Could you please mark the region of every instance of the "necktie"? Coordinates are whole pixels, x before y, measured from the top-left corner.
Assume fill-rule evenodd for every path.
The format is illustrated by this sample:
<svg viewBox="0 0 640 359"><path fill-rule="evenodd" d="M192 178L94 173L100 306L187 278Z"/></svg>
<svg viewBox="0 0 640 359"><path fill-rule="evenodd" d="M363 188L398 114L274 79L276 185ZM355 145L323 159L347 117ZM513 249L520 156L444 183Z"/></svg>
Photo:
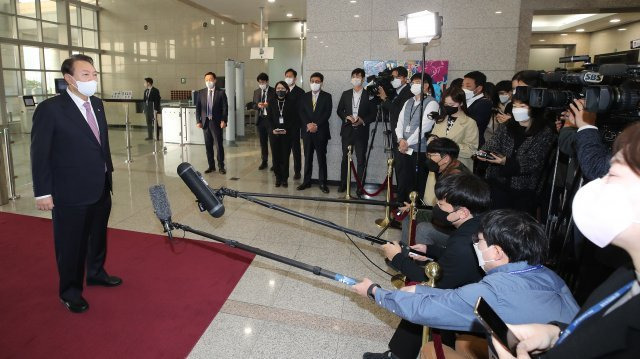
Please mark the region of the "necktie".
<svg viewBox="0 0 640 359"><path fill-rule="evenodd" d="M262 101L263 103L266 102L266 90L263 90L262 93ZM267 114L266 108L263 108L263 116L266 116Z"/></svg>
<svg viewBox="0 0 640 359"><path fill-rule="evenodd" d="M313 111L315 111L317 99L316 97L312 95L312 103Z"/></svg>
<svg viewBox="0 0 640 359"><path fill-rule="evenodd" d="M91 109L90 103L85 101L83 105L86 111L87 124L88 123L95 137L99 143L101 143L99 131L97 123L95 118Z"/></svg>
<svg viewBox="0 0 640 359"><path fill-rule="evenodd" d="M207 110L207 116L210 120L212 117L212 91L210 90L208 91Z"/></svg>
<svg viewBox="0 0 640 359"><path fill-rule="evenodd" d="M149 89L145 90L145 100L148 104L149 96Z"/></svg>

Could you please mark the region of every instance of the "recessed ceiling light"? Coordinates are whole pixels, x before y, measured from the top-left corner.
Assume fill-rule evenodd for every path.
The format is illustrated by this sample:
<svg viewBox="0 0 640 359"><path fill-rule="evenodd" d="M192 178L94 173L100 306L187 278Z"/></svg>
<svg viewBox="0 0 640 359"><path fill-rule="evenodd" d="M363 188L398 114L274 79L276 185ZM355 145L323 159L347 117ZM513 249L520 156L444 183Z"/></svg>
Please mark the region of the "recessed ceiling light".
<svg viewBox="0 0 640 359"><path fill-rule="evenodd" d="M502 11L495 11L495 14L502 14Z"/></svg>
<svg viewBox="0 0 640 359"><path fill-rule="evenodd" d="M613 23L617 23L621 21L620 19L616 18L617 19L612 19L608 22Z"/></svg>
<svg viewBox="0 0 640 359"><path fill-rule="evenodd" d="M350 4L351 2L352 4L358 2L355 0L350 0Z"/></svg>
<svg viewBox="0 0 640 359"><path fill-rule="evenodd" d="M313 36L314 40L315 39L319 38L317 36Z"/></svg>
<svg viewBox="0 0 640 359"><path fill-rule="evenodd" d="M269 3L273 3L276 1L274 0L268 0Z"/></svg>
<svg viewBox="0 0 640 359"><path fill-rule="evenodd" d="M326 45L325 44L325 48L328 48L330 46Z"/></svg>
<svg viewBox="0 0 640 359"><path fill-rule="evenodd" d="M353 18L358 18L361 16L357 14L353 16L355 17Z"/></svg>
<svg viewBox="0 0 640 359"><path fill-rule="evenodd" d="M586 30L582 28L578 28L580 29L576 29L576 32L583 32Z"/></svg>
<svg viewBox="0 0 640 359"><path fill-rule="evenodd" d="M291 17L294 15L291 13L287 13L286 15L287 17Z"/></svg>
<svg viewBox="0 0 640 359"><path fill-rule="evenodd" d="M539 39L540 42L544 42L547 40L543 39Z"/></svg>
<svg viewBox="0 0 640 359"><path fill-rule="evenodd" d="M562 33L562 34L559 35L561 36L567 36L567 34L566 33Z"/></svg>
<svg viewBox="0 0 640 359"><path fill-rule="evenodd" d="M321 44L325 43L323 42L325 41L320 41Z"/></svg>
<svg viewBox="0 0 640 359"><path fill-rule="evenodd" d="M624 28L619 28L618 31L625 31L628 29Z"/></svg>

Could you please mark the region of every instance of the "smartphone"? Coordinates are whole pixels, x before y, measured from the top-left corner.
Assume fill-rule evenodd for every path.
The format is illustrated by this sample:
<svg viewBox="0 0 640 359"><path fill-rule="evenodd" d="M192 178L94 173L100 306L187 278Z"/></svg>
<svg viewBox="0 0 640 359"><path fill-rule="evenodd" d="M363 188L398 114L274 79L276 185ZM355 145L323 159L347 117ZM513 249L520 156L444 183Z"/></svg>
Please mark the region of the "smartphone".
<svg viewBox="0 0 640 359"><path fill-rule="evenodd" d="M510 352L514 356L516 356L516 347L519 341L503 321L482 297L479 297L474 308L474 313L480 322L489 334L493 334L497 337L498 341L504 345Z"/></svg>
<svg viewBox="0 0 640 359"><path fill-rule="evenodd" d="M473 154L477 157L492 160L496 159L494 158L496 157L491 154L483 151L477 151Z"/></svg>

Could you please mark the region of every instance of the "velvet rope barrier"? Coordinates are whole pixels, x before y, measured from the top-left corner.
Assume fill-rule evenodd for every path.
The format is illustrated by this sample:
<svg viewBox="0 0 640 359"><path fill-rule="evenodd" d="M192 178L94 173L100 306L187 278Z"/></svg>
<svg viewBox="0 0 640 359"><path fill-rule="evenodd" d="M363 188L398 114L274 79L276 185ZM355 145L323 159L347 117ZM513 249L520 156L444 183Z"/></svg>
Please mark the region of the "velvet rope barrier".
<svg viewBox="0 0 640 359"><path fill-rule="evenodd" d="M387 184L388 178L385 178L385 180L375 192L371 193L367 192L364 188L364 186L361 182L360 180L354 164L355 163L351 162L350 165L358 187L360 191L361 191L368 196L373 197L377 196L385 189Z"/></svg>

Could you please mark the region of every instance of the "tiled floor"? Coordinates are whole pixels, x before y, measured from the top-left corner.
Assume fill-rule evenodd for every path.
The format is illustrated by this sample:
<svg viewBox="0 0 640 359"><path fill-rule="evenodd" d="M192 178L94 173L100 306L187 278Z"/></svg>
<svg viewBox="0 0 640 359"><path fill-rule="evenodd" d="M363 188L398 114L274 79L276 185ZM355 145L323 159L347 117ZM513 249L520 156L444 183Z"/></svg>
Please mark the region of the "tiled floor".
<svg viewBox="0 0 640 359"><path fill-rule="evenodd" d="M197 358L360 358L365 351L384 351L399 318L374 306L370 301L356 296L345 285L257 256L221 310L192 350L190 357ZM109 223L110 227L161 234L162 229L153 212L148 194L148 186L164 182L168 192L174 221L334 271L358 278L365 276L390 288L388 277L368 262L342 233L235 198L225 198L225 216L216 219L199 212L194 203L194 196L177 175L176 166L185 160L201 170L207 167L204 146L167 145L167 153L154 156L152 142L144 141L145 131L133 131L132 136L133 163L126 164L124 131L112 128L109 133L115 169L113 207ZM303 192L294 189L300 181L290 180L288 189L274 187L274 177L270 171L258 171L259 149L257 139L248 137L232 146L226 146L227 175L217 173L205 176L212 187L224 186L243 191L315 196L324 196L316 186ZM383 215L384 207L279 199L272 202L358 230L375 235L380 230L373 221ZM13 153L17 178L16 186L21 198L4 206L0 206L0 210L45 217L51 214L35 210L31 185L28 135L14 135ZM356 243L375 263L386 268L377 247L354 237ZM382 237L386 239L399 239L400 231L390 230ZM337 197L336 188L332 187L330 197ZM186 235L191 238L203 239L193 235Z"/></svg>

